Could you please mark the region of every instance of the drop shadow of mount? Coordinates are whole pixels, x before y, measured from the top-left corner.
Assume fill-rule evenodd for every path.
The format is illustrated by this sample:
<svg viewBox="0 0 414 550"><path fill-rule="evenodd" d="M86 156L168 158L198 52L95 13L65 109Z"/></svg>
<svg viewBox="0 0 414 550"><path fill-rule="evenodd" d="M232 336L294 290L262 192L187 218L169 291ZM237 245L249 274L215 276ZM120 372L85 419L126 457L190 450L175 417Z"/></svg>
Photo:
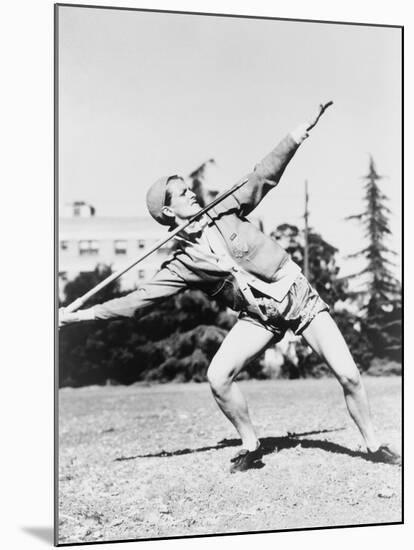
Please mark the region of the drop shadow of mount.
<svg viewBox="0 0 414 550"><path fill-rule="evenodd" d="M367 453L350 449L341 445L326 440L312 439L306 439L306 436L335 432L345 430L345 427L333 429L321 430L299 433L292 433L288 432L286 436L274 437L270 436L259 439L263 450L263 456L281 451L281 450L294 448L299 446L305 449L319 449L327 452L355 457L364 459L368 461L372 461ZM115 461L119 461L132 460L142 458L164 458L223 449L229 447L241 446L241 439L223 439L213 446L208 446L196 448L188 448L171 451L160 450L160 452L147 454L116 458Z"/></svg>
<svg viewBox="0 0 414 550"><path fill-rule="evenodd" d="M22 531L47 543L51 546L54 544L54 530L52 526L42 527L37 526L29 527L25 527L27 526L21 528Z"/></svg>

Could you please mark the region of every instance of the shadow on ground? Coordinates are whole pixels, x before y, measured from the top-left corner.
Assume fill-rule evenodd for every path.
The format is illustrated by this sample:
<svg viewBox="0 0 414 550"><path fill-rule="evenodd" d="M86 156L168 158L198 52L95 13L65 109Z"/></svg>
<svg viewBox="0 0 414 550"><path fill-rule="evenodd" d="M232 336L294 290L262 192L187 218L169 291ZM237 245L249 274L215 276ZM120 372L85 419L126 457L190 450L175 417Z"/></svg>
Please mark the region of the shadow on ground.
<svg viewBox="0 0 414 550"><path fill-rule="evenodd" d="M370 457L365 452L353 450L343 446L326 440L310 439L306 439L306 436L335 432L344 430L346 428L337 428L335 429L314 431L299 433L289 433L285 436L273 437L272 436L266 437L260 439L263 451L263 455L271 454L286 449L294 448L298 446L305 448L319 449L327 452L347 455L352 457L356 457L371 461ZM131 460L142 458L153 458L170 457L222 449L228 447L235 447L241 445L241 439L223 439L213 446L207 446L196 448L188 448L171 451L160 450L160 452L141 455L119 457L114 460L118 461Z"/></svg>

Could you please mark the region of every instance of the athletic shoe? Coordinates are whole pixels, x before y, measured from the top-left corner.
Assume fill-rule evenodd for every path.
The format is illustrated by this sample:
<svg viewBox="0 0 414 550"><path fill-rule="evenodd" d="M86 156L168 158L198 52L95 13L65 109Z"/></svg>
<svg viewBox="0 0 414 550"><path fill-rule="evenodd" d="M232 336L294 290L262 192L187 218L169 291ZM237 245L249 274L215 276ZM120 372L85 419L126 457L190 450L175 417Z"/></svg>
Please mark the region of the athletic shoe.
<svg viewBox="0 0 414 550"><path fill-rule="evenodd" d="M250 451L246 449L241 449L231 460L232 464L230 467L230 473L233 473L245 471L249 469L260 467L262 464L260 460L263 455L263 450L261 447L260 442L258 446L255 451Z"/></svg>
<svg viewBox="0 0 414 550"><path fill-rule="evenodd" d="M370 460L374 462L391 464L396 465L401 465L401 456L387 445L383 443L375 452L368 451L368 456Z"/></svg>

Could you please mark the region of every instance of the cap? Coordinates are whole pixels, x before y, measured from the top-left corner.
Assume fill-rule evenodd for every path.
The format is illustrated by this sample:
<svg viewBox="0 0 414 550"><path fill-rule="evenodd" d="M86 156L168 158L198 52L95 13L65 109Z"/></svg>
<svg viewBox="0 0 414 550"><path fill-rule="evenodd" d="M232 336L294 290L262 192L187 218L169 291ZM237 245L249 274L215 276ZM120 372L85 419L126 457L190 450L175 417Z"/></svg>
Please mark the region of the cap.
<svg viewBox="0 0 414 550"><path fill-rule="evenodd" d="M180 177L176 175L171 175L159 178L156 182L152 184L147 193L146 198L147 207L152 217L159 223L163 225L170 225L169 220L163 215L162 209L165 205L167 186L168 181L173 178Z"/></svg>

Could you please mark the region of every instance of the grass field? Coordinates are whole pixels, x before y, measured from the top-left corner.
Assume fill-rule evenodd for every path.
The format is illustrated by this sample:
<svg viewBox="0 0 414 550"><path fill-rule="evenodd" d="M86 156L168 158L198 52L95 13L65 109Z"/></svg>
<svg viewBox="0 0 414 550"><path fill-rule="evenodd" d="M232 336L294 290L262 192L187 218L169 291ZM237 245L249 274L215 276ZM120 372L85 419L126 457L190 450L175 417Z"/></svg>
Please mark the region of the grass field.
<svg viewBox="0 0 414 550"><path fill-rule="evenodd" d="M228 474L229 461L241 445L231 425L217 408L207 384L175 384L150 386L66 388L59 392L60 418L59 451L59 542L63 543L270 530L325 526L401 522L401 467L368 462L359 448L362 440L347 414L340 387L334 379L309 380L247 381L239 383L248 398L252 418L266 449L262 468L236 474ZM391 378L365 378L375 424L383 440L401 449L401 379Z"/></svg>

